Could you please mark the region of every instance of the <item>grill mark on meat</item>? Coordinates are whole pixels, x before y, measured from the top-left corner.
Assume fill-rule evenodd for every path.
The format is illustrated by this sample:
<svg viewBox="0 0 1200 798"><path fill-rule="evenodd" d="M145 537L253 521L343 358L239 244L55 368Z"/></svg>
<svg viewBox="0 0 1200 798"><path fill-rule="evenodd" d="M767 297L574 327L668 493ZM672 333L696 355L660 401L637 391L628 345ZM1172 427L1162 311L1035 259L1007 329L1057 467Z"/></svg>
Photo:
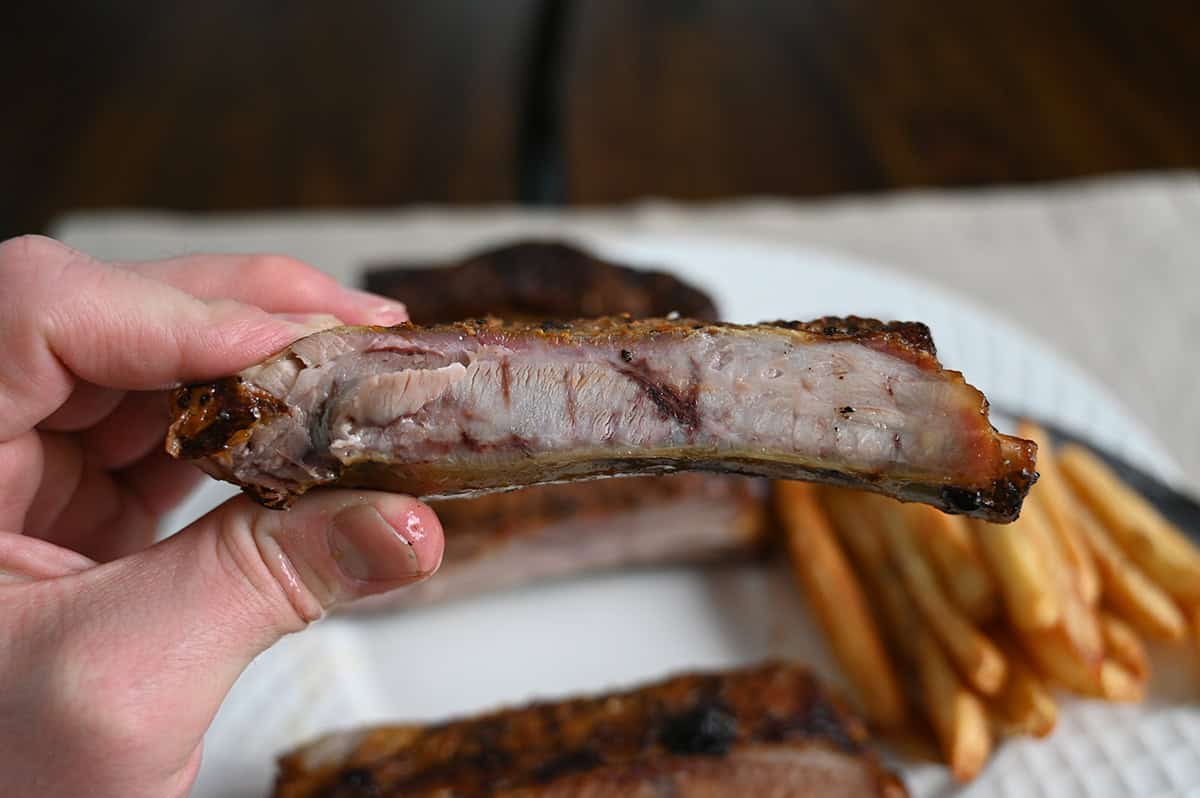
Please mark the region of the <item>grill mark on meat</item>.
<svg viewBox="0 0 1200 798"><path fill-rule="evenodd" d="M485 492L546 482L622 474L656 474L680 469L725 471L773 478L830 480L995 521L1013 520L1036 477L1034 443L998 434L987 421L984 396L935 361L925 326L858 319L739 326L720 323L612 318L563 323L557 331L491 319L437 327L337 328L305 338L279 357L246 371L247 378L182 389L177 395L168 448L175 456L197 459L209 473L242 485L273 506L324 483L400 491L431 498ZM365 380L401 391L388 401L404 409L404 425L336 414L339 430L330 430L314 410L339 385L355 386ZM426 380L404 359L362 357L364 349L419 347L439 354L426 368L442 373ZM293 466L312 447L338 460L320 474ZM503 401L498 355L510 357L509 409L498 417ZM287 386L302 378L309 387L288 404L260 385L289 397ZM600 380L565 397L573 374ZM833 423L839 409L854 408L853 429ZM574 412L545 413L551 402L574 402ZM422 403L420 391L436 388L436 397ZM368 403L369 395L347 388L347 394ZM640 413L631 400L654 408Z"/></svg>
<svg viewBox="0 0 1200 798"><path fill-rule="evenodd" d="M281 758L275 798L381 798L385 796L479 798L500 794L523 796L586 794L604 798L652 790L663 795L734 794L757 764L774 763L773 775L784 777L794 788L778 787L769 795L796 798L813 794L804 776L808 756L818 752L826 764L836 762L840 780L816 782L842 788L838 794L904 796L903 788L868 749L865 726L799 665L770 663L737 671L678 676L655 684L614 694L544 703L431 726L382 727L353 733L348 745L324 739ZM707 789L696 790L689 778L703 772Z"/></svg>
<svg viewBox="0 0 1200 798"><path fill-rule="evenodd" d="M465 428L459 428L459 440L464 447L474 453L482 453L496 451L506 451L510 450L518 452L525 457L531 456L533 452L532 443L526 438L513 433L499 443L486 443L481 441L474 436ZM443 454L449 454L450 450L447 446Z"/></svg>
<svg viewBox="0 0 1200 798"><path fill-rule="evenodd" d="M693 432L699 427L701 422L698 408L699 386L698 370L693 363L694 382L685 394L666 381L649 366L645 358L634 360L631 355L627 361L625 355L629 354L626 350L622 350L620 359L628 365L616 365L617 371L637 384L656 407L665 419L673 420L689 432Z"/></svg>
<svg viewBox="0 0 1200 798"><path fill-rule="evenodd" d="M563 376L563 380L565 395L565 409L569 423L573 428L576 423L577 402L575 380L573 369L569 367L564 370Z"/></svg>
<svg viewBox="0 0 1200 798"><path fill-rule="evenodd" d="M736 741L738 736L736 716L718 698L706 697L695 707L665 719L659 741L670 752L681 755L719 756L728 753Z"/></svg>
<svg viewBox="0 0 1200 798"><path fill-rule="evenodd" d="M508 356L503 356L500 363L501 389L504 403L506 408L511 407L510 370L510 362Z"/></svg>

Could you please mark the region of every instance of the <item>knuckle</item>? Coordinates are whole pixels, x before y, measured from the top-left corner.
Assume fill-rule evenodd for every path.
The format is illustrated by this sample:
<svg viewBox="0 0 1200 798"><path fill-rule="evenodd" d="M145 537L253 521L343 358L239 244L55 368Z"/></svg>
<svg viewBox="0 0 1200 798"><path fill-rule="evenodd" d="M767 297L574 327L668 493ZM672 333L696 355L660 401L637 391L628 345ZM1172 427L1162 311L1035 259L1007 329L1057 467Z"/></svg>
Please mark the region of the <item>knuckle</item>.
<svg viewBox="0 0 1200 798"><path fill-rule="evenodd" d="M266 615L266 626L284 633L298 631L322 616L320 605L275 540L273 526L264 519L263 512L256 508L246 517L240 513L227 513L223 519L217 534L218 559L226 577L250 594L248 600L235 603L235 611Z"/></svg>
<svg viewBox="0 0 1200 798"><path fill-rule="evenodd" d="M0 266L7 267L64 260L74 254L74 250L55 240L41 235L26 234L0 242Z"/></svg>
<svg viewBox="0 0 1200 798"><path fill-rule="evenodd" d="M244 277L254 282L269 285L278 285L282 287L301 281L319 281L330 278L302 261L284 255L268 254L256 254L249 257L244 267Z"/></svg>

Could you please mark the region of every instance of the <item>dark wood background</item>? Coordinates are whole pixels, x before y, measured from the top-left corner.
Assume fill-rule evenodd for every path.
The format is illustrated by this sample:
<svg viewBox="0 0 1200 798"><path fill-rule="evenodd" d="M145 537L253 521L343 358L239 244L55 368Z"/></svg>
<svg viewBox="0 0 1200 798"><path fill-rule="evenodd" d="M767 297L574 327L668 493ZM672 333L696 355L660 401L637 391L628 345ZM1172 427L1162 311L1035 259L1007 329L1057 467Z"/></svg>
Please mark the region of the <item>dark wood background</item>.
<svg viewBox="0 0 1200 798"><path fill-rule="evenodd" d="M5 108L0 125L0 236L43 230L55 213L78 207L158 207L193 210L454 203L609 203L647 195L690 199L752 194L807 196L923 185L948 186L1041 180L1140 169L1200 166L1200 14L1193 0L1065 0L953 3L929 0L440 0L351 3L113 0L105 3L28 4L8 12L0 41L0 80Z"/></svg>

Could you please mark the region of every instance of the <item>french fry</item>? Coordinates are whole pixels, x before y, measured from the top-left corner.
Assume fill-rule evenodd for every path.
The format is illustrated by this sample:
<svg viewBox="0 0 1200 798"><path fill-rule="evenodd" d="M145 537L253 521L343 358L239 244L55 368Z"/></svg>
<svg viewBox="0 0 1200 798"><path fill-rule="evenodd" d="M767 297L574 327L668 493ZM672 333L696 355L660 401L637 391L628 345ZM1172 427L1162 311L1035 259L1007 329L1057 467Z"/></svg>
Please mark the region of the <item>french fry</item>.
<svg viewBox="0 0 1200 798"><path fill-rule="evenodd" d="M1061 616L1057 627L1062 645L1055 656L1073 658L1073 663L1056 663L1056 670L1069 669L1093 686L1099 684L1101 663L1104 657L1104 642L1097 612L1080 595L1074 573L1067 564L1050 531L1050 525L1039 503L1024 507L1022 513L1028 515L1030 534L1041 552L1052 587L1058 594L1061 607Z"/></svg>
<svg viewBox="0 0 1200 798"><path fill-rule="evenodd" d="M934 572L918 547L916 536L908 528L906 515L897 511L899 507L888 507L882 518L881 529L892 561L910 598L933 635L938 639L957 669L971 685L986 696L998 691L1005 679L1005 661L998 649L983 635L943 592Z"/></svg>
<svg viewBox="0 0 1200 798"><path fill-rule="evenodd" d="M838 661L856 690L868 718L882 729L896 729L906 721L906 702L889 655L884 647L862 588L833 533L827 516L818 504L814 487L803 482L780 482L774 484L776 511L783 525L793 571Z"/></svg>
<svg viewBox="0 0 1200 798"><path fill-rule="evenodd" d="M992 741L986 709L981 699L963 683L939 645L932 635L919 630L914 642L918 679L922 703L953 776L959 782L971 781L981 771L992 749Z"/></svg>
<svg viewBox="0 0 1200 798"><path fill-rule="evenodd" d="M1133 563L1088 510L1080 507L1079 526L1093 555L1103 586L1104 601L1113 611L1147 636L1157 640L1172 642L1181 640L1186 634L1186 621L1183 614L1163 589L1153 582Z"/></svg>
<svg viewBox="0 0 1200 798"><path fill-rule="evenodd" d="M1080 595L1090 606L1095 606L1100 596L1101 584L1091 553L1077 525L1077 501L1061 472L1048 434L1041 427L1023 420L1016 429L1018 436L1034 440L1038 445L1037 465L1040 476L1035 489L1031 491L1026 500L1040 506L1046 518L1059 552L1070 569Z"/></svg>
<svg viewBox="0 0 1200 798"><path fill-rule="evenodd" d="M1135 702L1140 701L1145 697L1146 680L1139 678L1122 665L1114 660L1105 660L1101 669L1101 675L1102 689L1101 696L1107 700L1117 702Z"/></svg>
<svg viewBox="0 0 1200 798"><path fill-rule="evenodd" d="M1029 658L1046 678L1074 692L1089 696L1103 696L1101 669L1103 659L1090 658L1086 661L1079 656L1076 645L1063 625L1059 624L1050 629L1038 630L1021 630L1020 637L1025 651Z"/></svg>
<svg viewBox="0 0 1200 798"><path fill-rule="evenodd" d="M909 526L919 538L923 549L937 573L939 580L956 605L975 623L984 623L992 619L998 611L999 599L995 584L978 550L969 526L963 517L945 514L934 508L916 503L897 504L897 511L906 518Z"/></svg>
<svg viewBox="0 0 1200 798"><path fill-rule="evenodd" d="M894 571L881 533L879 512L888 505L878 497L827 488L821 492L824 505L833 519L836 532L848 549L870 587L881 616L886 619L885 632L890 642L911 666L915 675L917 699L935 734L939 747L955 778L961 782L969 781L981 771L992 749L992 740L986 709L982 701L961 679L938 642L922 623L919 614Z"/></svg>
<svg viewBox="0 0 1200 798"><path fill-rule="evenodd" d="M1046 685L1028 662L1014 641L1006 635L995 635L1008 664L1008 676L1001 690L990 699L990 708L996 725L1004 734L1043 737L1048 735L1055 727L1057 720L1057 704Z"/></svg>
<svg viewBox="0 0 1200 798"><path fill-rule="evenodd" d="M1032 513L1023 512L1015 522L999 525L973 520L979 547L999 587L1009 619L1018 629L1033 630L1050 628L1060 620L1062 608L1057 592L1054 588L1041 550L1031 527L1038 522Z"/></svg>
<svg viewBox="0 0 1200 798"><path fill-rule="evenodd" d="M1143 681L1149 680L1150 668L1148 655L1142 643L1132 628L1122 620L1107 612L1101 612L1100 623L1107 655L1126 669L1136 678Z"/></svg>
<svg viewBox="0 0 1200 798"><path fill-rule="evenodd" d="M828 514L836 533L849 550L857 564L872 571L868 580L878 584L879 566L886 572L887 553L883 538L878 529L877 511L879 502L886 501L880 497L851 489L824 486L817 491L821 504Z"/></svg>
<svg viewBox="0 0 1200 798"><path fill-rule="evenodd" d="M1144 498L1126 485L1095 455L1078 445L1069 445L1062 448L1059 459L1062 472L1076 493L1087 504L1124 552L1154 581L1176 600L1187 605L1200 603L1200 551Z"/></svg>

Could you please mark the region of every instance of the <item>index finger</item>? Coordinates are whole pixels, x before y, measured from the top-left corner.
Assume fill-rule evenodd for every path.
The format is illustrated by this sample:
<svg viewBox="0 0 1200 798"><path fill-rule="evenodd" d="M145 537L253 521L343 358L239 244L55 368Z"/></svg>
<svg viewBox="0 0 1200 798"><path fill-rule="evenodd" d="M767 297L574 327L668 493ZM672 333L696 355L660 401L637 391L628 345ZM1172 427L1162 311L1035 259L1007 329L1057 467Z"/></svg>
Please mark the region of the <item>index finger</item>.
<svg viewBox="0 0 1200 798"><path fill-rule="evenodd" d="M197 297L208 299L227 298L254 305L274 313L328 313L348 324L366 324L389 325L406 321L408 317L403 303L363 291L343 287L331 276L302 261L287 256L268 254L235 254L231 255L191 255L153 262L135 262L116 264L123 268L166 283Z"/></svg>
<svg viewBox="0 0 1200 798"><path fill-rule="evenodd" d="M0 243L0 338L7 342L6 356L0 360L0 441L10 440L39 423L66 402L78 378L103 387L127 390L157 390L186 382L215 378L239 371L284 348L303 334L305 329L252 306L229 301L206 302L169 285L131 271L108 266L47 238L25 237Z"/></svg>

